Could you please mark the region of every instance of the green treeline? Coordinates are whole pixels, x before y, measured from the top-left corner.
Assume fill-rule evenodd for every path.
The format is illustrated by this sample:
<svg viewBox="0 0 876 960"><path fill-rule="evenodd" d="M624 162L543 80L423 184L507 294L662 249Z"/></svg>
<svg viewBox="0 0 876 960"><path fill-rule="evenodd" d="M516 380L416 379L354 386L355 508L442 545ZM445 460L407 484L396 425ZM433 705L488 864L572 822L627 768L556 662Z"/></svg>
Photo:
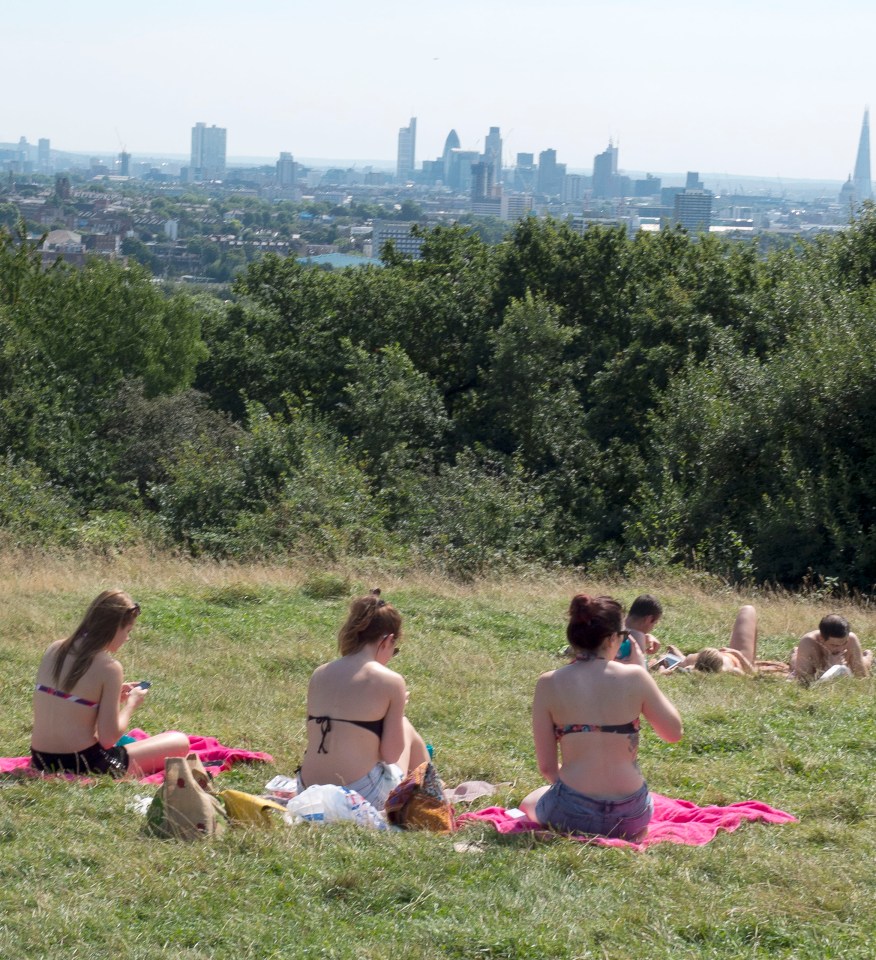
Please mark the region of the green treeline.
<svg viewBox="0 0 876 960"><path fill-rule="evenodd" d="M114 546L142 540L220 556L375 556L440 567L460 577L519 563L686 564L737 580L752 578L794 583L811 573L868 589L876 577L876 213L870 208L849 230L760 258L756 247L667 231L628 238L623 230L593 228L581 237L559 222L525 220L501 243L491 246L463 228L434 230L414 263L387 250L385 267L326 272L268 255L237 278L232 301L161 292L139 268L95 261L79 272L61 264L44 271L33 248L5 233L0 241L0 526L5 543Z"/></svg>

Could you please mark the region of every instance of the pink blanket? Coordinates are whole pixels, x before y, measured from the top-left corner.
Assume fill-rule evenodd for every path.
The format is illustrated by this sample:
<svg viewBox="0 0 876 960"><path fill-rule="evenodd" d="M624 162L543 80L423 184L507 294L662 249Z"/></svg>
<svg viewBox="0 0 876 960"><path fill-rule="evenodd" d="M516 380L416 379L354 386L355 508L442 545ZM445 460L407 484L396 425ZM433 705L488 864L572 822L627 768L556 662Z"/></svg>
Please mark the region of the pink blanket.
<svg viewBox="0 0 876 960"><path fill-rule="evenodd" d="M230 769L236 762L272 762L273 758L270 754L239 749L224 746L216 738L190 734L191 751L197 753L206 769L214 775ZM4 773L29 768L30 756L13 758L0 758L0 773ZM161 783L164 777L163 771L140 779L145 783ZM130 730L128 735L139 741L149 735L141 729ZM69 779L76 779L74 775L70 775Z"/></svg>
<svg viewBox="0 0 876 960"><path fill-rule="evenodd" d="M629 847L639 850L657 843L666 842L688 845L704 845L714 838L719 830L733 831L745 820L778 824L796 821L796 817L756 801L747 801L724 806L712 806L700 807L688 801L668 798L653 792L654 812L645 840L637 843L624 840L578 835L574 838L584 842L606 846ZM458 824L484 822L493 824L500 833L545 832L539 823L523 818L513 818L504 808L492 807L477 812L461 814L457 818Z"/></svg>

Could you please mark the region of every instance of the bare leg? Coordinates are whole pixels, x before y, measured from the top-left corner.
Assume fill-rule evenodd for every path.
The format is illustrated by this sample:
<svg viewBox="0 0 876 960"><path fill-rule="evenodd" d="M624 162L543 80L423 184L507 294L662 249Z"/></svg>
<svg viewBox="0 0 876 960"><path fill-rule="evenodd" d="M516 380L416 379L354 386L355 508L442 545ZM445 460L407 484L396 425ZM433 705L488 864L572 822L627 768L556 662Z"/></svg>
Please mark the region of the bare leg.
<svg viewBox="0 0 876 960"><path fill-rule="evenodd" d="M425 743L409 720L403 717L405 740L405 745L397 764L407 774L430 759Z"/></svg>
<svg viewBox="0 0 876 960"><path fill-rule="evenodd" d="M537 804L541 797L551 788L548 784L533 791L522 800L519 806L529 820L539 822L535 812Z"/></svg>
<svg viewBox="0 0 876 960"><path fill-rule="evenodd" d="M174 731L170 731L125 745L130 759L129 770L134 776L143 776L163 770L165 757L184 757L189 753L190 747L189 739L185 734Z"/></svg>
<svg viewBox="0 0 876 960"><path fill-rule="evenodd" d="M729 647L742 653L753 666L756 658L757 644L757 617L755 608L750 605L741 606L732 630Z"/></svg>

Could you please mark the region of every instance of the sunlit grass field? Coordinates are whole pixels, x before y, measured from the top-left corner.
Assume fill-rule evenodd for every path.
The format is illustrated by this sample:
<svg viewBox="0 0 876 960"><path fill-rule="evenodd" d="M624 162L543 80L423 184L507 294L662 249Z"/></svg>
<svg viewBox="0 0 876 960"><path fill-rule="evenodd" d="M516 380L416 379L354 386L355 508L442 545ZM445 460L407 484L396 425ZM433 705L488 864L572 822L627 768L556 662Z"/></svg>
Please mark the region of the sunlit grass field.
<svg viewBox="0 0 876 960"><path fill-rule="evenodd" d="M0 782L0 958L92 958L517 958L872 958L876 936L873 896L876 888L874 680L848 681L805 689L781 680L685 675L660 680L686 720L684 739L668 746L644 729L639 759L652 790L704 804L759 799L797 815L800 823L781 826L747 824L701 848L659 845L644 852L586 846L561 838L501 837L485 827L470 827L457 836L371 833L349 826L236 830L217 840L191 845L147 838L129 802L150 789L135 783L100 782L86 787L59 782ZM142 604L143 615L121 657L129 679L149 678L154 685L135 722L151 732L173 727L275 755L275 765L240 766L221 777L221 785L258 793L275 773L291 773L301 760L307 678L314 667L334 655L336 632L350 597L377 584L406 617L401 656L393 662L412 690L408 714L434 748L437 767L448 784L473 779L512 784L473 806L513 806L539 782L529 732L529 703L536 676L559 663L568 599L577 590L612 593L628 605L638 592L655 592L667 610L657 635L685 650L725 643L739 603L754 602L761 614L761 657L780 659L827 612L844 612L867 647L876 639L876 610L812 596L740 595L709 581L666 575L612 582L561 574L465 585L417 575L401 577L374 567L334 571L210 565L140 555L103 560L0 557L0 755L21 755L28 750L32 681L44 646L73 629L92 596L107 586L122 586Z"/></svg>

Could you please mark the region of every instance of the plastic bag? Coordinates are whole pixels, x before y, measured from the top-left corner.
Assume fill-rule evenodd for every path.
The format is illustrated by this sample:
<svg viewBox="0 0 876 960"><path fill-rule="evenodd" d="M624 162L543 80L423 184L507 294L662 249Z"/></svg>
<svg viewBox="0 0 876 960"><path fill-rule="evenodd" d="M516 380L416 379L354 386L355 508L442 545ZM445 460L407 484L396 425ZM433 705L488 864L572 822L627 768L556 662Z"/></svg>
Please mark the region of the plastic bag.
<svg viewBox="0 0 876 960"><path fill-rule="evenodd" d="M384 830L389 828L382 815L358 793L343 786L327 784L323 785L316 784L310 787L287 802L285 819L290 825L301 822L324 823L352 821L361 826Z"/></svg>

